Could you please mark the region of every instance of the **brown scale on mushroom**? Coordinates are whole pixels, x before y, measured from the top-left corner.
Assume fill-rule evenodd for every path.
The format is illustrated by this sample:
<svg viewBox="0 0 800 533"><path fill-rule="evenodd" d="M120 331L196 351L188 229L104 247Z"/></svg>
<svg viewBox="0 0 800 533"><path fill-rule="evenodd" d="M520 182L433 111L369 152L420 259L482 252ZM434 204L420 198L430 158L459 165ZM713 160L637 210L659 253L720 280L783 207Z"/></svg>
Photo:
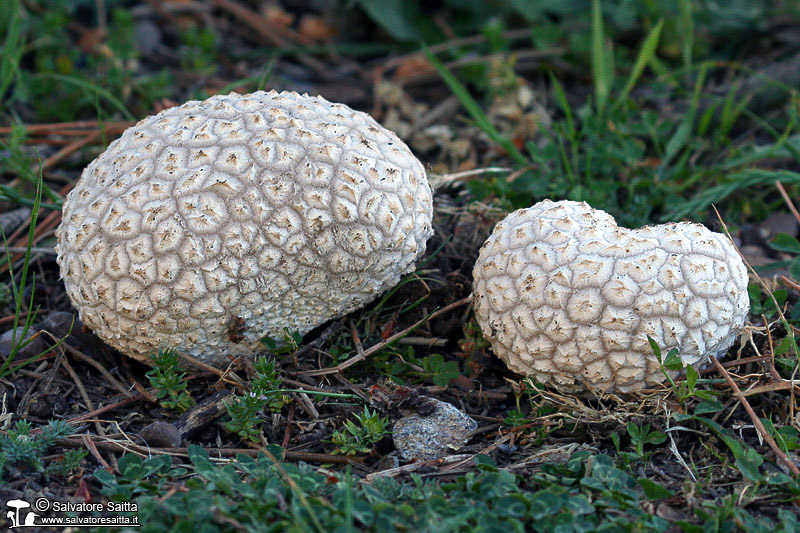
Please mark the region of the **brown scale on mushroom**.
<svg viewBox="0 0 800 533"><path fill-rule="evenodd" d="M654 338L664 352L677 347L685 364L700 365L711 355L723 355L743 328L749 307L746 267L728 237L694 223L674 223L631 230L618 227L612 216L579 202L546 200L526 209L516 211L500 222L482 248L474 270L474 308L478 322L497 355L514 371L572 392L587 385L609 392L629 392L662 381L664 376L646 337Z"/></svg>
<svg viewBox="0 0 800 533"><path fill-rule="evenodd" d="M275 91L218 96L168 109L131 127L87 168L65 202L56 250L66 290L84 322L109 344L127 355L144 360L163 347L177 349L213 365L226 365L230 357L258 352L262 336L282 338L284 328L303 334L326 321L365 305L413 269L432 233L432 193L422 165L399 138L365 114L320 98Z"/></svg>

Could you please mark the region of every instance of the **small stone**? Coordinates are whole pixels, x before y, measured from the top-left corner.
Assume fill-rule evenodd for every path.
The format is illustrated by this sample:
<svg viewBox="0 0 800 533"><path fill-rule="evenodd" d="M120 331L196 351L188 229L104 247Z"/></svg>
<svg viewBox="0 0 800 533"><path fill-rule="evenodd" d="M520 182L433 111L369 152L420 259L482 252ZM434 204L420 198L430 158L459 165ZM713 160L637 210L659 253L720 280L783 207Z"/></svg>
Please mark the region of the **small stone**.
<svg viewBox="0 0 800 533"><path fill-rule="evenodd" d="M400 455L404 460L429 460L441 458L462 447L469 440L471 433L477 429L477 422L450 404L429 397L425 404L434 406L433 410L428 416L412 415L402 418L395 423L393 431L393 438L395 447Z"/></svg>
<svg viewBox="0 0 800 533"><path fill-rule="evenodd" d="M30 413L35 416L42 418L50 419L57 415L65 415L68 411L68 406L65 397L59 393L50 393L46 394L35 394L30 406Z"/></svg>
<svg viewBox="0 0 800 533"><path fill-rule="evenodd" d="M66 342L76 347L95 347L102 341L95 335L89 329L85 327L76 314L64 311L52 311L42 320L41 329L49 333L58 339L65 338Z"/></svg>
<svg viewBox="0 0 800 533"><path fill-rule="evenodd" d="M30 328L25 336L25 341L22 341L24 327L18 326L15 341L18 346L23 342L34 339L20 348L15 357L16 360L23 358L33 357L43 352L47 349L47 344L42 335L35 335L40 332L36 329ZM12 348L12 342L15 330L11 329L0 335L0 360L4 360L10 355Z"/></svg>
<svg viewBox="0 0 800 533"><path fill-rule="evenodd" d="M162 37L162 33L158 25L154 22L148 19L137 20L134 29L134 41L139 52L144 56L151 55L163 46Z"/></svg>
<svg viewBox="0 0 800 533"><path fill-rule="evenodd" d="M149 446L156 447L176 448L180 447L182 439L180 432L173 424L161 421L157 421L145 426L140 432L140 436L146 441Z"/></svg>

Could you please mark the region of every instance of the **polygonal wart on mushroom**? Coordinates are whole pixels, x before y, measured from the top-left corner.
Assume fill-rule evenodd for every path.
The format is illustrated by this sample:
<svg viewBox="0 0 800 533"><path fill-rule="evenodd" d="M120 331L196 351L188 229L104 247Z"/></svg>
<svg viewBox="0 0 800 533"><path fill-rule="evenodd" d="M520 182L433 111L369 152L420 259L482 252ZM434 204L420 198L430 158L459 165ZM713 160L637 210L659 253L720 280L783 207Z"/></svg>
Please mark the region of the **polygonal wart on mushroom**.
<svg viewBox="0 0 800 533"><path fill-rule="evenodd" d="M631 230L619 227L611 216L580 202L544 200L530 208L516 211L500 222L482 248L474 269L474 310L480 327L492 344L493 350L512 370L566 390L578 390L586 384L610 392L628 392L662 381L664 376L648 342L648 335L665 351L677 348L684 363L697 365L726 352L742 329L749 309L747 269L729 238L695 223L674 223Z"/></svg>
<svg viewBox="0 0 800 533"><path fill-rule="evenodd" d="M83 322L109 344L127 355L143 360L161 348L174 348L211 364L225 365L230 357L258 352L262 336L282 337L284 328L303 334L322 323L366 304L413 269L432 233L432 194L423 166L400 139L365 114L321 98L274 92L218 96L169 109L133 125L87 168L65 202L56 250L66 289Z"/></svg>

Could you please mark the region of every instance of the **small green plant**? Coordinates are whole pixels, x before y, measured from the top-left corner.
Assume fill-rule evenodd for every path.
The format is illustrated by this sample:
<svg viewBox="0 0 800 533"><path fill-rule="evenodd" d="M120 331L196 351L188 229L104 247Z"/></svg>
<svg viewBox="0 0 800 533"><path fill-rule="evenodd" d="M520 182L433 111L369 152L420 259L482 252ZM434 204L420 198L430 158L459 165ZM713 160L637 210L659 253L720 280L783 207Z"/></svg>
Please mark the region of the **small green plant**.
<svg viewBox="0 0 800 533"><path fill-rule="evenodd" d="M457 378L460 374L458 361L445 361L442 354L433 354L429 356L418 358L413 348L409 345L404 351L398 352L396 348L392 347L383 350L377 354L373 361L373 365L377 366L391 379L400 383L404 377L416 383L430 382L438 386L447 386L451 380Z"/></svg>
<svg viewBox="0 0 800 533"><path fill-rule="evenodd" d="M760 285L753 283L748 286L748 293L751 307L749 312L755 316L764 315L768 320L774 318L778 313L779 308L782 308L786 301L788 294L786 289L776 289L771 292L772 298L769 293L765 294Z"/></svg>
<svg viewBox="0 0 800 533"><path fill-rule="evenodd" d="M691 415L680 413L674 413L673 418L680 423L692 420L704 425L714 433L727 446L734 458L734 466L746 480L757 482L768 481L758 470L764 461L764 457L753 448L742 440L733 435L730 431L711 419L698 415L703 413L712 411L712 409L695 409L695 413ZM771 482L777 484L777 479ZM780 479L782 484L786 479Z"/></svg>
<svg viewBox="0 0 800 533"><path fill-rule="evenodd" d="M261 430L261 422L260 413L266 408L273 412L279 412L289 400L286 389L280 389L281 379L274 359L268 358L258 358L254 365L255 374L251 380L249 393L239 397L234 397L225 404L229 420L223 423L223 427L227 430L238 435L242 438L255 442L259 441Z"/></svg>
<svg viewBox="0 0 800 533"><path fill-rule="evenodd" d="M50 472L68 465L66 461L56 464L45 466L43 459L44 453L59 440L74 433L74 429L69 423L59 420L53 420L43 427L38 435L32 435L32 425L23 419L16 422L15 427L4 434L0 434L0 478L7 465L26 465L39 472ZM70 467L74 466L76 457L72 455L69 459Z"/></svg>
<svg viewBox="0 0 800 533"><path fill-rule="evenodd" d="M222 424L224 428L242 438L254 442L258 442L261 434L261 425L262 421L259 414L263 409L267 401L266 397L260 396L253 392L249 393L239 397L234 396L225 404L228 416L228 420Z"/></svg>
<svg viewBox="0 0 800 533"><path fill-rule="evenodd" d="M94 472L94 476L103 486L102 493L109 498L119 501L131 501L136 495L161 489L167 477L178 477L185 474L186 470L182 468L173 468L170 456L166 455L158 455L144 460L136 454L129 453L120 458L118 463L120 474L118 478L104 469L99 469Z"/></svg>
<svg viewBox="0 0 800 533"><path fill-rule="evenodd" d="M441 386L447 386L451 380L457 378L460 374L457 361L445 361L441 354L433 354L422 359L423 376L432 381L434 385Z"/></svg>
<svg viewBox="0 0 800 533"><path fill-rule="evenodd" d="M638 425L630 421L625 427L631 440L631 443L638 457L642 462L646 462L650 454L645 452L644 446L648 444L656 445L664 442L667 438L665 434L658 431L652 430L649 424Z"/></svg>
<svg viewBox="0 0 800 533"><path fill-rule="evenodd" d="M503 423L509 426L516 427L522 426L522 425L527 423L528 421L527 417L520 411L516 409L513 409L508 411L505 418L504 417Z"/></svg>
<svg viewBox="0 0 800 533"><path fill-rule="evenodd" d="M771 268L787 268L791 278L800 283L800 241L794 237L784 233L778 233L769 244L775 250L794 256L784 261L778 261L766 267ZM786 289L777 289L772 292L775 302L766 294L762 300L760 287L756 286L749 288L751 299L751 313L758 315L762 313L769 318L775 315L779 308L783 308L788 296ZM800 299L792 305L790 303L786 317L787 321L794 326L800 325Z"/></svg>
<svg viewBox="0 0 800 533"><path fill-rule="evenodd" d="M273 339L272 337L266 336L260 339L261 343L275 356L293 356L299 348L299 347L302 342L302 335L295 331L293 333L286 328L283 329L283 339Z"/></svg>
<svg viewBox="0 0 800 533"><path fill-rule="evenodd" d="M152 358L154 368L146 373L152 387L156 388L156 396L160 401L161 406L168 409L173 409L182 412L196 404L187 389L187 384L185 380L185 373L180 373L179 358L177 352L170 350L162 350Z"/></svg>
<svg viewBox="0 0 800 533"><path fill-rule="evenodd" d="M179 51L181 58L181 65L185 70L205 74L211 74L216 70L218 62L217 58L218 52L218 38L215 32L209 28L200 28L194 27L186 30L181 34L182 45Z"/></svg>
<svg viewBox="0 0 800 533"><path fill-rule="evenodd" d="M260 398L265 398L267 405L271 411L276 412L280 411L289 401L289 397L280 387L282 379L278 373L275 360L271 358L258 358L254 365L255 374L250 383L250 391Z"/></svg>
<svg viewBox="0 0 800 533"><path fill-rule="evenodd" d="M334 454L353 455L361 453L369 453L373 449L375 444L388 433L387 429L388 419L380 417L377 412L371 412L365 405L363 413L355 415L356 421L346 420L343 430L335 431L330 442L336 446Z"/></svg>
<svg viewBox="0 0 800 533"><path fill-rule="evenodd" d="M769 244L775 250L786 253L795 254L793 258L787 261L786 266L788 266L791 276L796 280L800 280L800 241L796 238L785 233L778 233ZM784 267L784 264L779 265Z"/></svg>
<svg viewBox="0 0 800 533"><path fill-rule="evenodd" d="M675 528L684 531L798 531L796 514L784 507L766 518L737 503L738 494L729 494L687 507L685 518L674 522L653 514L651 502L675 496L668 488L648 478L637 478L607 455L578 450L565 461L545 462L524 477L499 467L489 455L476 455L473 471L439 482L412 473L410 483L386 476L364 484L349 472L322 471L306 464L275 461L283 455L279 446L266 446L271 455L241 456L223 464L212 462L207 451L195 445L188 446L188 461L182 467L174 467L170 455L142 458L130 453L119 460L119 477L100 469L94 475L103 485L102 493L115 501L137 502L140 522L150 531L264 531L266 523L271 531L486 531L626 531L657 532ZM796 498L800 485L787 476L772 485L780 491L761 496L771 503Z"/></svg>
<svg viewBox="0 0 800 533"><path fill-rule="evenodd" d="M696 369L692 365L688 365L684 368L683 362L679 354L678 350L674 348L669 351L666 358L662 358L662 353L660 347L652 338L648 337L648 340L655 356L661 366L662 372L668 381L679 402L683 404L690 398L696 397L706 401L716 401L716 396L713 391L697 388L699 380L699 375ZM676 382L673 378L672 373L685 370L686 374L685 379Z"/></svg>
<svg viewBox="0 0 800 533"><path fill-rule="evenodd" d="M773 422L770 418L761 418L761 420L767 430L784 452L789 452L795 450L800 449L800 437L796 428L790 425L784 425L777 429Z"/></svg>
<svg viewBox="0 0 800 533"><path fill-rule="evenodd" d="M68 474L78 472L81 468L81 462L88 456L88 451L83 449L73 449L67 450L63 453L60 463L56 467L57 471L63 474Z"/></svg>

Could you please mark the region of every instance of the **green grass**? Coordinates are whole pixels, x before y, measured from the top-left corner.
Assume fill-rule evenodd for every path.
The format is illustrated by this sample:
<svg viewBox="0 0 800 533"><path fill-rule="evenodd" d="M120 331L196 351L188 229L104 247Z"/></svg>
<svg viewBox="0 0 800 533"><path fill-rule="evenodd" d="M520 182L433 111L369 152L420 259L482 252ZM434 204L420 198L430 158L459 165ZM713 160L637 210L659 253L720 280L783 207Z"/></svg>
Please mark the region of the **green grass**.
<svg viewBox="0 0 800 533"><path fill-rule="evenodd" d="M27 283L31 267L31 250L33 245L37 219L40 211L42 193L44 189L42 178L40 173L37 183L28 230L28 235L24 258L19 274L18 280L11 254L8 250L8 244L4 233L0 233L3 240L3 256L8 267L10 288L13 299L14 317L12 324L12 336L9 354L0 366L0 378L6 377L21 368L36 362L47 353L62 343L72 330L72 325L64 338L60 339L51 347L15 365L13 364L21 350L33 342L33 336L28 336L37 317L38 309L34 306L35 284L35 276L31 277L30 298L25 306L25 292L28 287Z"/></svg>
<svg viewBox="0 0 800 533"><path fill-rule="evenodd" d="M192 529L204 532L231 531L418 531L423 532L490 531L663 531L674 525L683 531L759 531L792 532L799 525L795 513L780 509L773 518L756 517L728 496L712 506L704 503L687 510L686 519L673 523L642 510L671 499L675 494L651 479L639 477L607 455L580 450L563 463L544 462L535 472L524 477L498 466L488 455L476 455L471 465L475 471L438 482L413 473L409 483L401 483L389 477L359 482L348 470L331 476L319 472L309 466L274 462L281 449L270 445L269 454L254 458L242 455L229 463L212 463L204 449L193 445L188 452L189 462L175 466L167 455L144 459L132 454L121 459L119 477L100 470L97 475L104 487L102 492L114 501L136 501L143 531L181 531ZM783 474L759 475L751 499L800 495L799 483ZM176 483L184 489L163 496ZM652 443L662 440L647 436L641 438ZM631 431L641 437L642 427ZM194 474L183 484L186 474Z"/></svg>
<svg viewBox="0 0 800 533"><path fill-rule="evenodd" d="M713 92L723 79L753 75L737 61L769 16L796 16L788 2L776 7L766 0L721 2L525 1L449 3L438 12L450 26L434 24L423 2L382 0L351 3L387 33L383 42L229 50L256 74L229 82L222 90L264 88L282 75L281 63L307 53L325 57L331 52L370 61L377 54L421 50L439 73L439 89L454 95L467 115L466 137L476 137L469 128L486 134L476 144L483 161L516 165L513 182L501 174L467 183L471 200L493 201L508 209L528 206L542 198L585 200L629 226L686 218L713 222L712 205L733 225L759 221L783 205L772 187L779 180L794 198L800 197L800 142L797 89L767 79L755 91L733 82L722 95ZM294 370L303 339L287 332L287 342L263 341L275 358L255 361L248 392L233 394L217 427L236 444L264 445L268 420L285 417L292 395L303 392L319 407L334 399L342 412L356 408L354 415L330 416L327 451L365 461L357 471L276 461L285 451L275 445L261 446L262 455L222 462L195 445L182 457L123 455L116 475L101 469L83 474L111 500L137 502L143 531L665 531L798 531L799 481L781 472L748 427L740 427L736 399L719 385L721 380L680 364L675 352L664 355L665 370L684 370L684 378L667 377L671 392L663 403L644 405L559 401L532 382L506 383L515 393L500 410L498 438L514 432L513 446L476 457L446 475L421 471L395 478L365 479L362 474L376 458L375 446L388 429L387 415L353 394L285 388L282 380ZM111 2L110 36L103 51L77 49L70 25L77 12L93 3L54 0L47 11L23 10L15 0L0 3L0 116L4 124L82 119L131 120L151 113L157 100L206 96L200 81L175 85L184 75L195 81L223 75L221 35L199 22L178 33L176 56L182 71L138 71L133 17L123 2ZM18 179L15 187L0 183L0 200L33 207L26 254L20 266L7 257L13 327L31 330L37 317L31 248L36 222L43 208L59 209L63 199L44 182L19 127L1 143L0 174ZM486 343L469 323L464 326L463 357L390 345L346 372L358 386L377 376L411 387L443 387L468 373L473 356L485 355ZM486 110L524 80L514 70L514 54L523 46L561 50L523 81L540 81L551 121L536 138L511 138ZM800 303L790 289L751 285L752 314L773 321L775 367L785 379L796 379L800 355L793 329L800 325ZM367 311L352 318L364 346L380 343L385 333L428 305L429 295L413 293L411 283L437 281L421 272L406 279ZM58 460L43 455L73 428L44 426L38 435L26 422L0 432L0 471L24 468L56 473ZM163 360L148 375L163 406L180 411L191 405L191 385L174 362ZM765 399L762 422L784 452L798 453L800 438L785 407L789 393ZM774 249L791 257L774 265L800 280L800 243L786 235L771 242ZM352 332L343 327L323 348L335 365L356 353ZM759 114L751 104L766 89L776 89L786 102L770 113ZM14 339L11 356L0 367L0 378L15 379L25 335ZM506 452L528 459L549 445L563 450L562 457L513 466ZM503 66L474 63L452 70L444 66L458 59L502 55ZM481 43L432 48L449 40L447 29L459 36L481 35ZM531 30L527 40L510 42L504 34L523 23ZM76 172L92 155L83 154L60 169ZM81 457L70 455L65 462L77 471ZM678 472L685 482L666 484ZM678 508L679 515L658 512Z"/></svg>
<svg viewBox="0 0 800 533"><path fill-rule="evenodd" d="M748 212L764 195L764 187L779 181L796 193L800 190L800 171L770 168L769 162L778 154L800 162L797 152L797 111L790 112L780 134L764 119L757 120L751 128L774 138L774 142L733 144L729 136L734 127L742 127L746 101L739 103L734 88L720 104L701 110L701 95L706 93L708 75L714 64L700 62L683 116L665 115L630 97L647 64L653 62L662 25L660 21L644 39L628 76L618 93L611 50L606 44L602 24L593 23L597 52L592 55L595 99L576 108L568 101L561 82L551 74L552 96L562 114L546 131L544 140L526 143L527 154L522 153L497 131L465 85L432 57L432 61L444 80L479 127L515 161L525 172L510 184L501 178L473 180L469 185L471 194L480 199L491 195L506 199L512 208L526 207L544 198L561 198L589 202L593 207L610 212L623 226L636 227L652 222L688 219L708 220L711 204L718 205L738 223L743 219L737 212Z"/></svg>
<svg viewBox="0 0 800 533"><path fill-rule="evenodd" d="M76 470L82 458L88 454L84 451L75 451L65 454L60 460L50 461L45 461L44 456L60 439L72 435L76 429L63 421L55 420L42 427L38 433L32 433L33 426L25 420L18 420L13 428L0 435L0 481L4 476L5 471L12 468L26 467L42 473L63 473Z"/></svg>

